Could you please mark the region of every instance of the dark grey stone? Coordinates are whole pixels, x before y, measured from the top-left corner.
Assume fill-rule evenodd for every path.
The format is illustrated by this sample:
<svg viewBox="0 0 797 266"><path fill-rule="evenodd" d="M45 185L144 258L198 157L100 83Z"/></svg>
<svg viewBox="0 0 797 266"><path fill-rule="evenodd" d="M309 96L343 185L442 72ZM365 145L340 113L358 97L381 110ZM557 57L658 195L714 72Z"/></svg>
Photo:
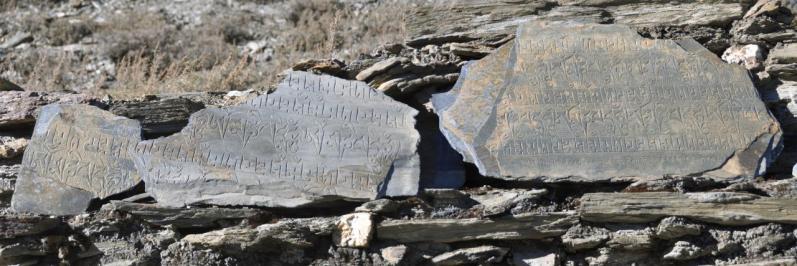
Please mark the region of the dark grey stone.
<svg viewBox="0 0 797 266"><path fill-rule="evenodd" d="M626 26L553 22L532 22L519 27L516 40L501 47L492 55L466 65L461 72L461 78L451 91L434 96L432 101L441 118L441 129L456 150L463 154L465 160L474 163L482 175L521 180L599 180L615 178L658 178L670 175L701 175L723 178L761 175L778 154L780 146L780 127L767 111L745 69L724 63L693 40L674 41L645 39Z"/></svg>
<svg viewBox="0 0 797 266"><path fill-rule="evenodd" d="M138 121L115 116L98 108L86 105L69 105L53 104L42 107L29 145L24 154L12 201L12 208L16 211L52 215L65 215L78 214L86 210L92 198L104 198L128 190L141 181L128 152L140 141L140 127Z"/></svg>
<svg viewBox="0 0 797 266"><path fill-rule="evenodd" d="M451 147L444 135L440 131L437 116L432 113L425 112L418 115L418 130L421 136L420 144L418 150L421 160L421 188L449 188L456 189L462 187L465 182L465 173L464 166L461 155Z"/></svg>
<svg viewBox="0 0 797 266"><path fill-rule="evenodd" d="M385 196L417 195L419 180L419 161L415 150L420 136L414 128L417 111L392 99L360 82L300 72L289 72L275 92L252 99L235 107L204 109L192 115L187 126L179 133L168 137L142 142L135 150L136 164L145 182L147 191L161 204L172 206L199 204L272 206L277 207L295 207L342 198L362 200Z"/></svg>

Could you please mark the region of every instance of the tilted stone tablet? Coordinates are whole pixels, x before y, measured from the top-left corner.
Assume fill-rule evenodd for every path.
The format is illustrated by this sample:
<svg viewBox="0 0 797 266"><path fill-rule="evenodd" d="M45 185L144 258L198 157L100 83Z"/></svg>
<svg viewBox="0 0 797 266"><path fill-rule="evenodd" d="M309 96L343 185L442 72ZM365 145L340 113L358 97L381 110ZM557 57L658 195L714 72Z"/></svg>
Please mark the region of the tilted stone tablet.
<svg viewBox="0 0 797 266"><path fill-rule="evenodd" d="M374 90L364 83L302 72L290 72L274 92L251 100L244 104L227 108L211 108L199 111L190 117L188 126L179 133L165 138L142 142L135 150L136 162L146 185L146 189L161 204L176 206L195 204L246 205L293 207L328 201L332 199L367 199L383 196L415 195L418 189L419 163L416 152L419 135L414 128L417 111Z"/></svg>
<svg viewBox="0 0 797 266"><path fill-rule="evenodd" d="M24 154L21 168L12 201L14 211L53 215L68 215L81 213L87 209L91 200L95 198L104 198L130 189L141 180L128 153L141 139L141 128L138 121L116 116L108 112L92 106L78 105L51 104L42 108L37 120L30 143Z"/></svg>
<svg viewBox="0 0 797 266"><path fill-rule="evenodd" d="M653 178L674 175L702 175L723 178L760 175L777 154L780 144L780 128L760 99L745 69L724 63L693 40L659 40L645 39L626 26L545 22L532 22L519 27L515 40L484 59L467 64L463 69L459 81L449 93L435 95L433 102L441 121L441 129L455 148L484 175L509 179L590 180L617 178Z"/></svg>

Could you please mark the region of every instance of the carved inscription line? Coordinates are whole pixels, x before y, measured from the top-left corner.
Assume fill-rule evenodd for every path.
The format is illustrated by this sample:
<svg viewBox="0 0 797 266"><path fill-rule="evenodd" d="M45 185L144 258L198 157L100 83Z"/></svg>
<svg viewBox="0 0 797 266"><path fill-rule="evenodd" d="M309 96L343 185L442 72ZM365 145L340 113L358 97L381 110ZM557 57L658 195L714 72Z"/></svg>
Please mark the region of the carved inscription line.
<svg viewBox="0 0 797 266"><path fill-rule="evenodd" d="M203 153L196 149L193 156L183 156L179 162L196 164L206 167L210 167L235 171L236 183L244 185L264 185L263 179L282 180L287 180L310 183L341 188L347 188L365 191L372 191L381 179L383 175L366 171L360 171L338 167L329 167L325 165L313 164L306 165L300 161L295 163L270 159L264 160L254 157L249 158L228 153L208 151ZM185 171L178 163L167 167L162 164L154 174L158 177L155 182L162 183L204 182L211 178L219 179L219 176L212 175L210 171L200 174ZM248 175L253 175L257 177L252 180L243 180L239 177Z"/></svg>
<svg viewBox="0 0 797 266"><path fill-rule="evenodd" d="M711 151L720 151L730 148L743 148L750 140L742 137L733 135L718 137L714 137L698 135L660 135L645 137L599 137L577 138L557 138L510 140L497 152L501 155L515 155L522 156L529 155L570 153L574 154L597 153L609 153L616 152L620 153L637 152L660 151L698 152Z"/></svg>
<svg viewBox="0 0 797 266"><path fill-rule="evenodd" d="M413 123L411 119L398 115L400 108L395 108L385 109L383 105L379 108L370 108L355 106L354 107L343 104L328 104L322 100L320 102L307 99L299 99L289 96L265 95L249 101L249 105L261 109L266 109L278 111L284 113L328 119L334 119L349 122L361 122L365 121L373 123L379 126L398 128L408 127Z"/></svg>
<svg viewBox="0 0 797 266"><path fill-rule="evenodd" d="M305 73L296 74L294 71L288 75L286 80L282 82L285 86L280 86L278 89L284 88L302 92L312 92L344 97L352 97L361 99L370 100L374 98L383 99L381 95L369 87L354 81L349 80L345 81L338 81L337 79L321 78L324 76L316 76ZM323 80L327 80L327 83L323 84Z"/></svg>
<svg viewBox="0 0 797 266"><path fill-rule="evenodd" d="M750 88L712 88L704 87L700 89L681 87L674 87L670 89L632 88L625 90L603 88L579 88L575 87L567 91L559 90L536 90L521 88L514 89L507 94L508 98L527 105L554 105L599 103L603 104L616 103L636 104L651 101L663 101L674 102L716 100L728 102L745 98L758 99L757 93Z"/></svg>

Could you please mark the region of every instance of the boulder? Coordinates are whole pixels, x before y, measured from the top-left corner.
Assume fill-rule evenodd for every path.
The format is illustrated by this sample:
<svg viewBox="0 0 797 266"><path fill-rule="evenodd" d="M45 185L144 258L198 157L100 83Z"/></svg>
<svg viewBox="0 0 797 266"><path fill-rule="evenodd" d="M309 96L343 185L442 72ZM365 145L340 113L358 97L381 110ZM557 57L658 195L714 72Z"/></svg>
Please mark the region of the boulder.
<svg viewBox="0 0 797 266"><path fill-rule="evenodd" d="M133 188L140 180L129 153L141 139L141 128L137 121L116 116L106 111L87 105L74 105L54 104L43 107L39 116L29 145L24 154L12 201L12 208L17 211L53 215L66 215L79 214L86 210L91 200L95 198L105 198Z"/></svg>
<svg viewBox="0 0 797 266"><path fill-rule="evenodd" d="M646 179L698 174L718 178L751 177L761 175L778 154L781 143L781 129L760 98L745 68L725 63L693 40L653 40L643 38L626 26L551 22L531 22L521 26L514 41L501 47L494 54L464 66L459 80L450 92L434 95L432 100L444 134L454 148L462 154L465 161L475 164L482 175L512 180L591 181L619 178Z"/></svg>
<svg viewBox="0 0 797 266"><path fill-rule="evenodd" d="M276 207L294 207L318 204L340 199L365 200L386 196L409 196L417 194L419 187L419 161L416 151L419 135L414 128L417 111L392 99L360 82L301 72L290 72L273 93L257 97L239 105L223 108L207 108L191 115L188 125L178 133L167 137L142 142L132 154L149 193L161 204L172 206L203 204L228 205L252 205Z"/></svg>

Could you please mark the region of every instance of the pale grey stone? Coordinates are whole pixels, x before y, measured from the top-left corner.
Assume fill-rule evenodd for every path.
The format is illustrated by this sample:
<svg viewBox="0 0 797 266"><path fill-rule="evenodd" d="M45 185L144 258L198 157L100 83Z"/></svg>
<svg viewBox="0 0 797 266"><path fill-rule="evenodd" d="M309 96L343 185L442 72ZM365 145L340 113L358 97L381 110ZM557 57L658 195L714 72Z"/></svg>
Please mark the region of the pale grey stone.
<svg viewBox="0 0 797 266"><path fill-rule="evenodd" d="M518 29L516 38L489 56L464 66L459 80L450 92L435 95L432 100L441 120L441 127L452 146L462 154L465 160L476 165L482 175L514 180L602 180L620 177L642 179L698 174L718 178L750 177L761 175L777 155L781 142L779 126L759 97L746 69L725 63L693 40L674 41L645 39L626 26L549 22L529 22Z"/></svg>
<svg viewBox="0 0 797 266"><path fill-rule="evenodd" d="M374 234L374 215L366 212L362 212L360 213L354 213L341 216L336 225L337 227L332 236L335 244L340 247L367 248Z"/></svg>
<svg viewBox="0 0 797 266"><path fill-rule="evenodd" d="M656 229L655 234L657 238L664 239L672 239L679 238L685 236L691 236L700 235L702 231L703 226L699 224L693 223L683 218L679 217L669 217L662 219Z"/></svg>
<svg viewBox="0 0 797 266"><path fill-rule="evenodd" d="M279 207L296 207L339 199L365 200L383 196L416 196L419 185L419 161L415 150L420 136L414 128L417 111L374 90L364 83L302 72L289 72L275 92L252 99L243 104L226 108L207 108L192 115L187 126L179 133L163 138L143 142L138 145L134 154L137 166L145 182L147 191L161 204L176 206L196 204L236 205L253 205Z"/></svg>
<svg viewBox="0 0 797 266"><path fill-rule="evenodd" d="M677 241L671 251L663 256L664 259L675 260L690 260L698 258L709 254L710 251L690 243L686 241Z"/></svg>
<svg viewBox="0 0 797 266"><path fill-rule="evenodd" d="M566 233L561 238L566 250L570 252L576 252L595 248L609 240L611 235L610 231L606 229L579 224L568 229Z"/></svg>
<svg viewBox="0 0 797 266"><path fill-rule="evenodd" d="M104 198L130 189L138 183L140 179L129 153L140 140L141 129L137 121L121 117L88 105L70 105L54 104L43 107L38 119L29 145L24 154L12 201L12 208L19 212L28 212L53 215L65 215L78 214L86 210L91 199L96 198Z"/></svg>

